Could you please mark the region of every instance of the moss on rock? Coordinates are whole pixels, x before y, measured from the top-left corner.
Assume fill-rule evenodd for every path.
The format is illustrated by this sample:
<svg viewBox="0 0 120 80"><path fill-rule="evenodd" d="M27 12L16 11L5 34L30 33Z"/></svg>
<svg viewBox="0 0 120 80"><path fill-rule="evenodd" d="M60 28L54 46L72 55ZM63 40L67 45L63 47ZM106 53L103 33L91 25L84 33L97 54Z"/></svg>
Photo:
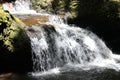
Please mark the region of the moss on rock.
<svg viewBox="0 0 120 80"><path fill-rule="evenodd" d="M24 27L25 25L17 18L13 16L7 11L3 10L2 6L0 4L0 73L2 72L6 72L10 71L15 72L24 72L31 71L32 69L31 51L30 39L29 38L24 29Z"/></svg>
<svg viewBox="0 0 120 80"><path fill-rule="evenodd" d="M9 13L9 12L3 10L1 6L0 7L0 42L4 42L1 44L0 45L1 46L10 53L17 51L21 46L22 48L22 44L23 46L24 44L28 38L23 28L24 26L24 25L19 19L15 17L10 14ZM1 49L0 52L2 51L3 52Z"/></svg>

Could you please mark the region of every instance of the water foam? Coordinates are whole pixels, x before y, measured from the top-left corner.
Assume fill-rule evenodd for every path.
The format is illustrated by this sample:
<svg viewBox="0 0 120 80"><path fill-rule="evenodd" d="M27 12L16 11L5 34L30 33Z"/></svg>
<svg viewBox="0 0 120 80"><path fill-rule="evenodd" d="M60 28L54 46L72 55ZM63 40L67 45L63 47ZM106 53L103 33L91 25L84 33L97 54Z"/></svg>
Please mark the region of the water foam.
<svg viewBox="0 0 120 80"><path fill-rule="evenodd" d="M47 71L39 72L40 73L36 72L38 73L34 72L33 71L32 76L37 76L35 77L40 76L46 76L47 74L47 76L52 74L52 75L56 74L55 75L60 73L60 68L55 68L51 69Z"/></svg>
<svg viewBox="0 0 120 80"><path fill-rule="evenodd" d="M36 11L31 9L30 7L31 3L30 0L16 0L15 2L9 3L4 3L3 6L4 10L8 10L11 14L37 14Z"/></svg>
<svg viewBox="0 0 120 80"><path fill-rule="evenodd" d="M118 55L113 54L111 50L105 45L105 43L94 34L91 32L75 26L70 26L66 24L57 16L49 15L49 21L45 24L49 26L50 27L36 27L32 27L33 30L37 29L38 30L31 34L34 36L32 36L30 35L32 46L34 58L33 56L33 61L35 76L38 72L38 75L48 74L52 72L53 73L57 74L63 71L61 70L66 67L66 70L71 67L72 68L76 69L76 68L85 70L89 70L95 67L105 68L109 69L113 69L117 71L119 71L120 69L120 56ZM56 70L56 67L58 67L60 68Z"/></svg>
<svg viewBox="0 0 120 80"><path fill-rule="evenodd" d="M47 75L54 74L59 74L62 70L62 68L65 68L66 70L63 69L63 71L69 70L70 67L75 69L78 68L85 70L89 70L96 66L97 67L112 69L114 69L119 72L120 68L120 55L116 55L112 53L112 52L105 44L105 43L94 34L91 32L75 26L69 26L69 25L64 23L64 22L60 17L52 15L47 14L45 15L49 16L49 21L45 24L48 25L53 25L50 27L30 27L36 32L30 32L29 30L31 42L33 52L32 56L33 62L33 70L34 68L33 76ZM40 15L44 15L40 13L36 13L36 11L30 9L30 0L16 0L16 1L13 6L13 4L11 4L11 8L7 5L9 4L3 4L4 9L9 11L10 13L15 14L25 14Z"/></svg>

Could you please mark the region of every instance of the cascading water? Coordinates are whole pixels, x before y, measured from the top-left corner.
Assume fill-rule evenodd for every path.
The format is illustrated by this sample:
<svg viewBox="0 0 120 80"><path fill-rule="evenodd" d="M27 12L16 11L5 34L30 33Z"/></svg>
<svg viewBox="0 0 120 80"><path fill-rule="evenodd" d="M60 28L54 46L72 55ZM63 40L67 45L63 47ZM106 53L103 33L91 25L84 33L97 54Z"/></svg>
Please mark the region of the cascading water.
<svg viewBox="0 0 120 80"><path fill-rule="evenodd" d="M27 13L32 14L37 12L35 10L31 10L30 7L31 3L30 0L16 0L16 1L11 3L7 3L7 2L3 4L3 6L4 10L8 10L10 13L15 14L29 14Z"/></svg>
<svg viewBox="0 0 120 80"><path fill-rule="evenodd" d="M116 62L120 60L120 57L117 55L112 54L111 50L105 45L105 43L94 34L91 32L78 27L72 26L70 26L64 23L63 22L58 16L49 15L49 20L46 24L45 26L34 26L28 29L28 33L30 37L31 41L32 48L33 52L33 64L34 72L38 73L41 72L47 71L51 69L58 68L62 67L69 66L77 68L78 67L84 70L90 70L92 66L101 67L118 70L119 72L120 68L120 64ZM115 57L116 56L118 57Z"/></svg>
<svg viewBox="0 0 120 80"><path fill-rule="evenodd" d="M120 56L118 55L113 54L109 48L105 45L105 43L94 34L91 32L75 26L70 26L66 24L57 16L51 15L46 15L49 16L49 21L43 26L34 26L34 25L27 30L29 36L31 40L32 49L33 53L32 52L33 65L33 69L35 73L43 72L48 71L52 72L57 73L63 68L67 69L71 67L74 68L79 68L85 70L89 70L94 67L101 67L105 68L114 69L118 71L120 70ZM4 9L10 11L10 13L17 14L31 14L29 13L35 14L39 14L29 8L30 4L30 0L16 0L16 1L13 5L11 2L11 7L8 6L8 4L3 4Z"/></svg>

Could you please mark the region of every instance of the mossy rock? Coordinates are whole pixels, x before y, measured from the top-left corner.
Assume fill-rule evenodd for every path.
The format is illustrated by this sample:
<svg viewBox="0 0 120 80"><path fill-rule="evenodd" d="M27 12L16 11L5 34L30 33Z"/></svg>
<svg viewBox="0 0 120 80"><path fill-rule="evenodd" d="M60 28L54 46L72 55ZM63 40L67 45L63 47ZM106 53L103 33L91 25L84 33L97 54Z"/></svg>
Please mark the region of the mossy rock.
<svg viewBox="0 0 120 80"><path fill-rule="evenodd" d="M4 42L1 44L0 45L1 46L10 53L12 53L18 50L22 47L22 45L26 44L26 41L28 44L27 38L28 40L28 37L23 28L24 28L24 24L17 18L13 16L10 14L9 13L9 12L3 10L1 6L0 9L0 42ZM5 52L2 50L0 50L0 52Z"/></svg>
<svg viewBox="0 0 120 80"><path fill-rule="evenodd" d="M29 71L32 70L32 66L31 53L31 47L30 40L24 29L25 24L24 24L17 18L13 16L7 11L3 10L2 6L0 4L0 72L12 71L23 72Z"/></svg>

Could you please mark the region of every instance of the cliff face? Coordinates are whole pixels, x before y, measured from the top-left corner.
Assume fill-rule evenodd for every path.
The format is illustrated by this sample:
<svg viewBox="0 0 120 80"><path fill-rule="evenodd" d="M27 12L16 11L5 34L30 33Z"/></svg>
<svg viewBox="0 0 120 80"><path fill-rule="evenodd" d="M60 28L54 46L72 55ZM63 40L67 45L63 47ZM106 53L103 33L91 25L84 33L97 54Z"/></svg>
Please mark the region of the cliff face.
<svg viewBox="0 0 120 80"><path fill-rule="evenodd" d="M9 13L9 12L3 10L2 6L0 4L0 60L1 58L0 63L0 72L5 71L21 71L22 68L23 70L22 69L23 73L25 68L26 70L24 71L27 71L26 67L27 69L27 67L31 68L28 66L32 64L30 62L31 60L31 49L29 37L27 35L24 30L24 26L25 26L19 19L15 17L10 14ZM27 63L28 65L25 64Z"/></svg>

